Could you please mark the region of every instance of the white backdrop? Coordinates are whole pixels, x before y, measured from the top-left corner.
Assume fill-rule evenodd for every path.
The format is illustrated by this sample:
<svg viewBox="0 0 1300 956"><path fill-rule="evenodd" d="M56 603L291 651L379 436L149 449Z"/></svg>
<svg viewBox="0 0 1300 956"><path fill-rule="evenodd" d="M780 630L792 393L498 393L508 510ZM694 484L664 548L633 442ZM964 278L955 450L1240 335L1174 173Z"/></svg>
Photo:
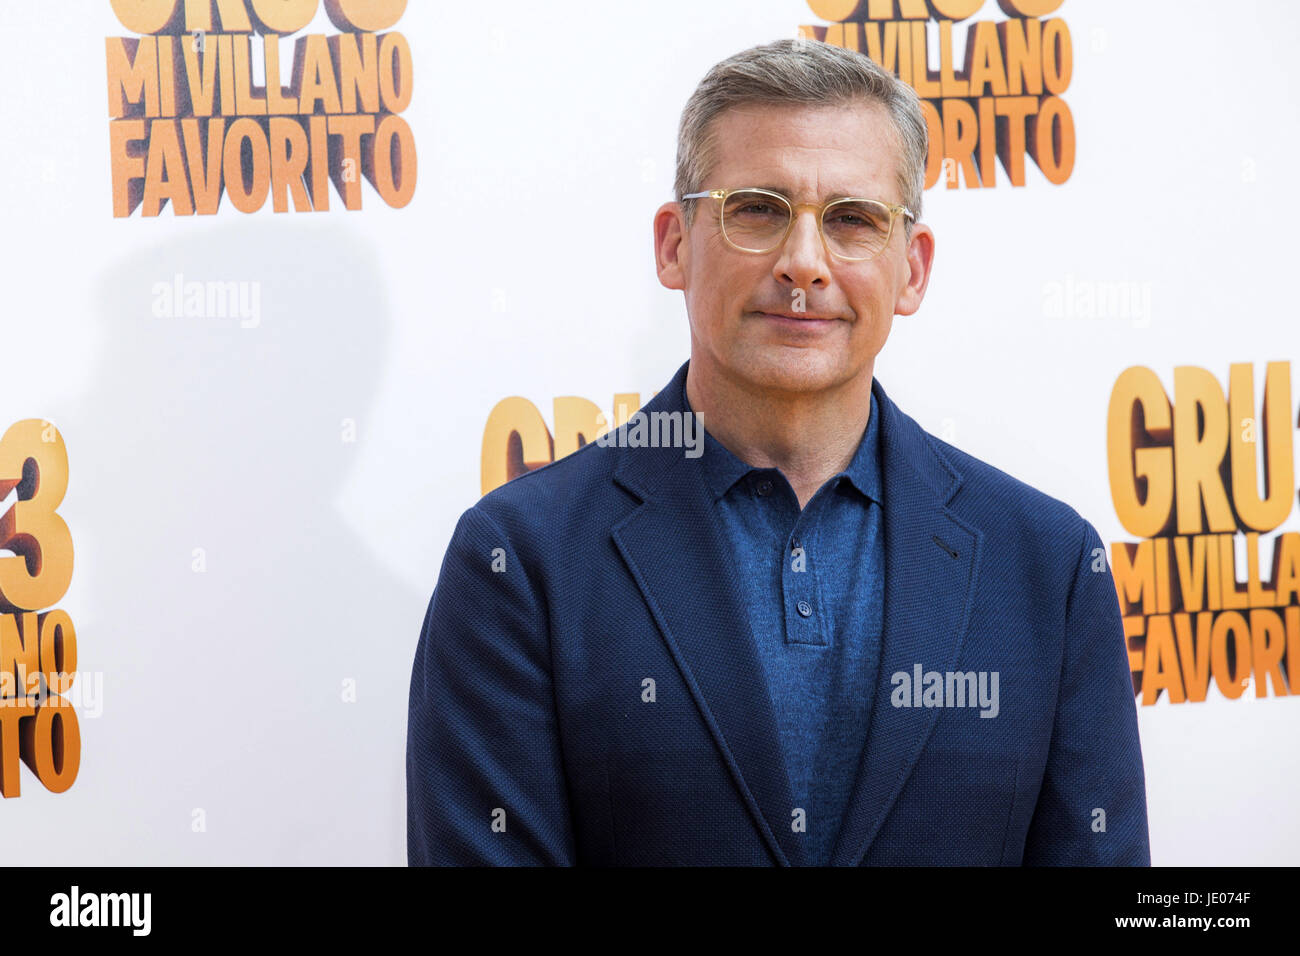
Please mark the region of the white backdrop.
<svg viewBox="0 0 1300 956"><path fill-rule="evenodd" d="M612 415L613 394L637 391L647 401L689 354L683 298L657 284L650 216L671 194L677 118L696 83L716 60L820 21L802 0L665 0L649 5L412 0L397 27L411 43L415 95L403 115L415 136L420 171L413 201L392 210L363 182L363 210L311 213L237 212L225 201L217 216L113 218L104 38L129 35L104 2L4 4L2 192L5 374L0 379L0 429L27 417L56 423L69 451L69 488L61 508L76 548L72 584L59 604L75 621L81 681L102 677L102 696L79 706L81 768L71 789L53 794L23 765L20 796L0 801L6 859L58 864L405 864L404 748L407 689L419 629L455 519L479 497L483 425L498 400L522 395L549 420L555 396L584 396ZM1226 387L1229 362L1253 362L1260 396L1266 361L1300 362L1293 261L1300 123L1291 53L1300 11L1288 3L1157 2L1066 0L1058 12L1073 36L1074 72L1067 93L1078 150L1070 180L1053 186L1027 157L1027 185L976 189L929 189L924 214L938 235L935 272L921 313L899 319L874 371L896 402L927 429L1077 508L1109 541L1134 540L1119 524L1106 479L1106 409L1116 376L1133 364L1154 369L1170 392L1175 365L1205 367ZM1155 865L1299 862L1300 698L1222 699L1212 682L1207 702L1139 707ZM242 281L259 296L257 319L157 316L155 285L184 281ZM1127 283L1148 306L1142 314L1053 317L1052 295L1070 283ZM543 213L533 246L503 244L500 223ZM322 11L306 32L337 33ZM992 0L975 18L1004 18ZM1281 531L1300 530L1294 509Z"/></svg>

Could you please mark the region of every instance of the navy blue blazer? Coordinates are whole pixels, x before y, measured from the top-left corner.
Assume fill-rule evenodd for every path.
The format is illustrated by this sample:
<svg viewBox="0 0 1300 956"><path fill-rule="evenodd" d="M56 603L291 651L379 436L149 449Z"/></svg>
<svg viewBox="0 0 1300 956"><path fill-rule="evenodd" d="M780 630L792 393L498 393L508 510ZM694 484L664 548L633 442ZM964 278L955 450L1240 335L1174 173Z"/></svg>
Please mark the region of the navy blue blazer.
<svg viewBox="0 0 1300 956"><path fill-rule="evenodd" d="M808 858L790 793L771 702L731 561L696 458L681 449L592 444L491 491L459 518L423 623L411 679L407 744L408 857L410 864L806 865ZM880 666L863 758L834 849L831 865L1150 865L1145 790L1135 703L1117 595L1098 532L1075 510L925 432L873 382L881 423L886 584ZM914 673L997 672L999 711L990 719L973 706L926 706L893 675ZM688 362L643 411L679 411Z"/></svg>

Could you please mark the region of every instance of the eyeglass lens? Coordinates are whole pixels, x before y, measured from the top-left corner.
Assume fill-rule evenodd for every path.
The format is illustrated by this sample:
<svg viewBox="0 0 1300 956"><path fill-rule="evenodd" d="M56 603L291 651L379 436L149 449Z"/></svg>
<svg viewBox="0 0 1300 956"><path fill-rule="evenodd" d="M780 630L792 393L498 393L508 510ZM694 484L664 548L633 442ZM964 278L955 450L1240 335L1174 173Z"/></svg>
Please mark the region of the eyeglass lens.
<svg viewBox="0 0 1300 956"><path fill-rule="evenodd" d="M790 223L792 212L789 205L777 197L764 193L742 190L728 195L723 205L723 227L726 237L737 246L750 251L765 252L772 250L780 243ZM890 232L891 216L889 208L882 203L869 200L845 200L827 206L821 226L827 242L835 254L851 258L868 258L877 255L883 248Z"/></svg>

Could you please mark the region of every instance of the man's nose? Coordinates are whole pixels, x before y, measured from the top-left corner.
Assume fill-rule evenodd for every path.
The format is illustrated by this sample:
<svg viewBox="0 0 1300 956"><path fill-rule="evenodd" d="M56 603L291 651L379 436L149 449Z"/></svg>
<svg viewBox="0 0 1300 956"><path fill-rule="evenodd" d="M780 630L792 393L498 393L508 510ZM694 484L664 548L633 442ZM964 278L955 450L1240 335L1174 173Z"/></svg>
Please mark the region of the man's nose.
<svg viewBox="0 0 1300 956"><path fill-rule="evenodd" d="M800 288L806 288L819 278L825 282L829 268L827 253L821 236L818 210L811 209L797 210L783 245L781 256L777 264L778 275L788 275Z"/></svg>

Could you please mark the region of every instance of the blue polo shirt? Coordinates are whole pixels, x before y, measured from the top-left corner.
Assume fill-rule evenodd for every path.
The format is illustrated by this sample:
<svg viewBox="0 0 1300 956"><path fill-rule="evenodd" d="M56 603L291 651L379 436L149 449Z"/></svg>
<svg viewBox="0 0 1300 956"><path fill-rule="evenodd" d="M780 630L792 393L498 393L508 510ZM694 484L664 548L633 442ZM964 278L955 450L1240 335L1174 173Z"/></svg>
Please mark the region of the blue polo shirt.
<svg viewBox="0 0 1300 956"><path fill-rule="evenodd" d="M756 468L739 459L705 430L702 467L737 566L759 656L765 670L795 804L806 811L808 858L815 865L827 865L850 797L867 734L882 631L884 560L878 405L872 393L868 426L848 467L825 481L801 511L794 489L778 468ZM682 385L683 408L691 408Z"/></svg>

